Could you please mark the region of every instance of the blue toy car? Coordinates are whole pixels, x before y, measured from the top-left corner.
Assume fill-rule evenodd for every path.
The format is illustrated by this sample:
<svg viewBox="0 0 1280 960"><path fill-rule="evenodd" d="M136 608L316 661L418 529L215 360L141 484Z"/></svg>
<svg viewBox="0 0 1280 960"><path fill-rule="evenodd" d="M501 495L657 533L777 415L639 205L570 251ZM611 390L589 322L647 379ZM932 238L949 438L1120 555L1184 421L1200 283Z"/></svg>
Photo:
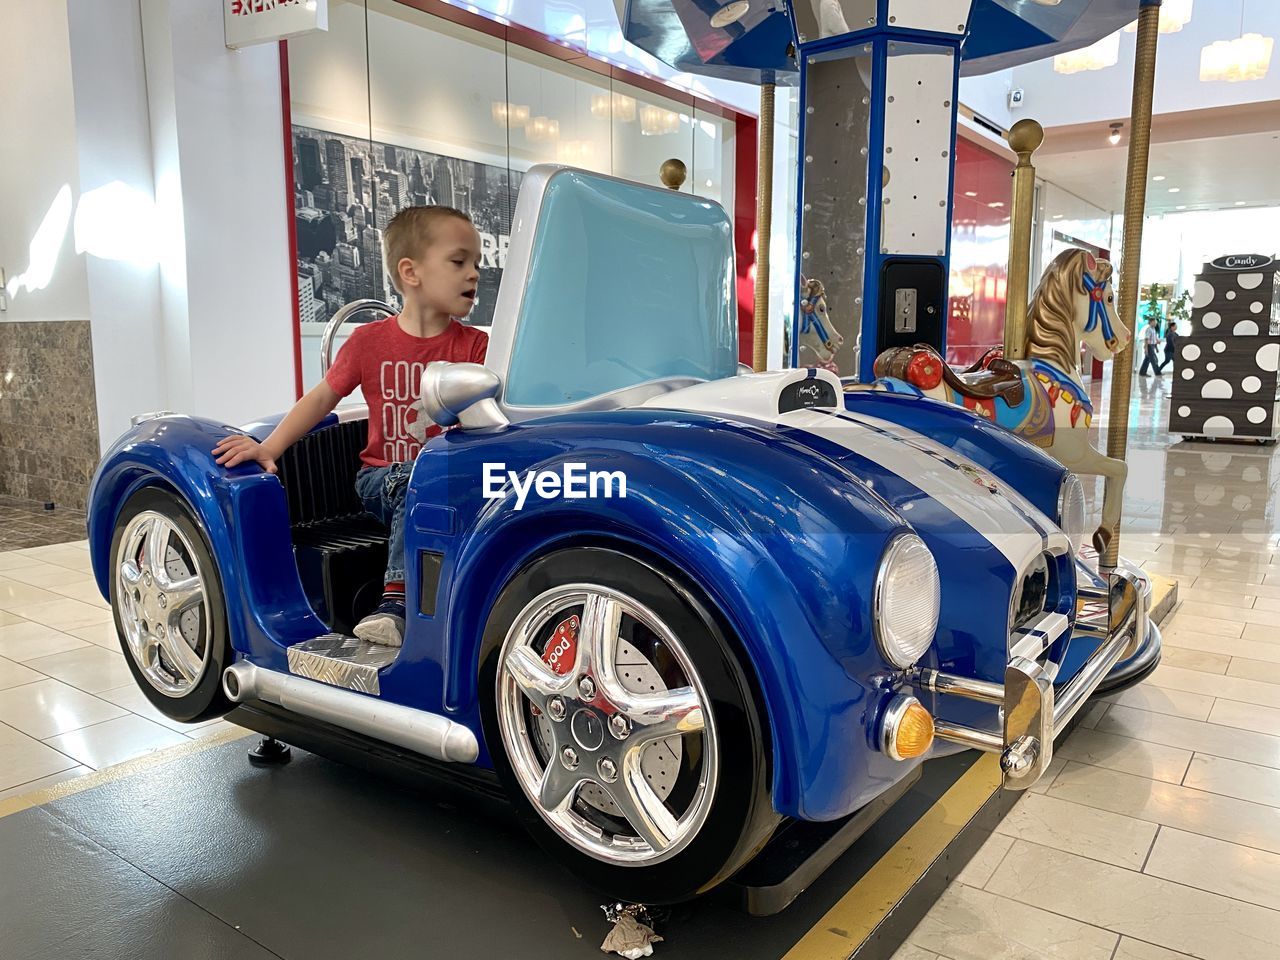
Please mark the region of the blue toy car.
<svg viewBox="0 0 1280 960"><path fill-rule="evenodd" d="M710 889L747 863L784 818L834 820L861 808L929 757L970 747L999 752L1008 786L1031 786L1050 762L1054 738L1117 663L1153 664L1161 638L1146 614L1147 584L1130 568L1099 577L1077 559L1086 525L1081 483L1038 449L954 406L847 386L826 370L749 374L738 370L731 223L717 203L561 167L536 167L525 176L486 366L432 363L422 378L422 409L448 430L426 443L414 464L406 508L407 632L403 648L372 647L345 635L379 595L387 535L361 511L353 486L367 413L343 408L288 452L276 477L251 464L223 470L209 451L235 427L175 414L145 415L105 456L92 485L90 531L95 577L112 604L126 657L145 695L168 716L193 722L242 706L298 718L384 754L499 780L535 836L579 874L622 900L669 903ZM275 420L242 428L262 440Z"/></svg>

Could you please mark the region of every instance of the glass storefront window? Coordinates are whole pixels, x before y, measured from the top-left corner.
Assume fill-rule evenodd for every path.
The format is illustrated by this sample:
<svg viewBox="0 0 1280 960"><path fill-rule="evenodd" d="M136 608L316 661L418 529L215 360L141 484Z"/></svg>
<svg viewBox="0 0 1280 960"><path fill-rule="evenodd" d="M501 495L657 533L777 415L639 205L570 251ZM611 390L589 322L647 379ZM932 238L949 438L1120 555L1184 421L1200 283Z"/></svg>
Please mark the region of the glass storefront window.
<svg viewBox="0 0 1280 960"><path fill-rule="evenodd" d="M615 89L634 101L634 111L627 103L625 116L619 112L613 124L613 173L626 179L661 187L660 170L667 159L679 159L692 173L694 146L694 127L691 107L674 100L647 91L632 88L622 91L615 84ZM682 189L691 190L691 185L687 180Z"/></svg>
<svg viewBox="0 0 1280 960"><path fill-rule="evenodd" d="M510 104L507 127L510 165L513 169L523 171L538 163L561 163L603 173L610 173L612 109L608 79L592 72L519 47L509 47L507 53L507 78Z"/></svg>
<svg viewBox="0 0 1280 960"><path fill-rule="evenodd" d="M954 365L970 366L990 348L1002 344L1007 300L1007 273L1011 210L1011 174L1014 164L961 137L956 144L951 254L948 297L947 361Z"/></svg>
<svg viewBox="0 0 1280 960"><path fill-rule="evenodd" d="M291 105L294 130L295 206L304 387L319 381L319 340L327 321L341 305L370 296L399 308L399 300L382 267L382 234L393 215L408 205L440 203L460 208L472 217L481 236L483 261L477 306L463 322L489 325L506 254L515 199L523 173L537 163L559 163L659 186L662 162L679 158L689 174L683 190L716 199L733 215L734 120L694 107L692 98L675 91L668 97L615 80L600 69L580 66L427 13L399 0L330 0L330 30L289 41Z"/></svg>

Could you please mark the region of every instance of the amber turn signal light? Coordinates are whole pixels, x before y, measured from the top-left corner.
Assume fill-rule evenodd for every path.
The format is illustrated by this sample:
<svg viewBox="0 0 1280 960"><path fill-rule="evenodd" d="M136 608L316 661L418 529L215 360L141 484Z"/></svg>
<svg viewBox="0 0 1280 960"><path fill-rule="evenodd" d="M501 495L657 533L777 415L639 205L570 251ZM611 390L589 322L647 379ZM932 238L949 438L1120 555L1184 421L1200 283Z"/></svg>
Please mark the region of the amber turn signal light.
<svg viewBox="0 0 1280 960"><path fill-rule="evenodd" d="M927 752L934 738L934 724L929 711L913 696L897 694L891 700L883 715L881 743L883 751L895 760L904 760L919 757Z"/></svg>

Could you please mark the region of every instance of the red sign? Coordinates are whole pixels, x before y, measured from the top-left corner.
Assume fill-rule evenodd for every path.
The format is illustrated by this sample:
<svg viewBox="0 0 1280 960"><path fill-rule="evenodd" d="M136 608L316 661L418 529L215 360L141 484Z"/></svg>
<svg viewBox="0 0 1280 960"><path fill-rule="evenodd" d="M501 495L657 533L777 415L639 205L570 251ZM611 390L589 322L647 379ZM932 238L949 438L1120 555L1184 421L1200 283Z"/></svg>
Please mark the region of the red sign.
<svg viewBox="0 0 1280 960"><path fill-rule="evenodd" d="M267 12L278 8L302 4L305 0L230 0L230 11L233 16L252 15Z"/></svg>
<svg viewBox="0 0 1280 960"><path fill-rule="evenodd" d="M222 0L224 9L225 45L233 49L257 43L272 42L327 29L327 0Z"/></svg>

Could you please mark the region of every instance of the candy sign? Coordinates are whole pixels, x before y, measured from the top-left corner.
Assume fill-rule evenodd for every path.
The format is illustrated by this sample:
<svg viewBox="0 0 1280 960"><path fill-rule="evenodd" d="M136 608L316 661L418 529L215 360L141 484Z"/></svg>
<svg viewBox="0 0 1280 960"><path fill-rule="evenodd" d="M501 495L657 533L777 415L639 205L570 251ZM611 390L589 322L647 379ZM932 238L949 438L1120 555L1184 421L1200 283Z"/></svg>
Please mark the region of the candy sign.
<svg viewBox="0 0 1280 960"><path fill-rule="evenodd" d="M225 45L233 49L257 43L272 42L327 29L327 0L222 0L224 11Z"/></svg>

